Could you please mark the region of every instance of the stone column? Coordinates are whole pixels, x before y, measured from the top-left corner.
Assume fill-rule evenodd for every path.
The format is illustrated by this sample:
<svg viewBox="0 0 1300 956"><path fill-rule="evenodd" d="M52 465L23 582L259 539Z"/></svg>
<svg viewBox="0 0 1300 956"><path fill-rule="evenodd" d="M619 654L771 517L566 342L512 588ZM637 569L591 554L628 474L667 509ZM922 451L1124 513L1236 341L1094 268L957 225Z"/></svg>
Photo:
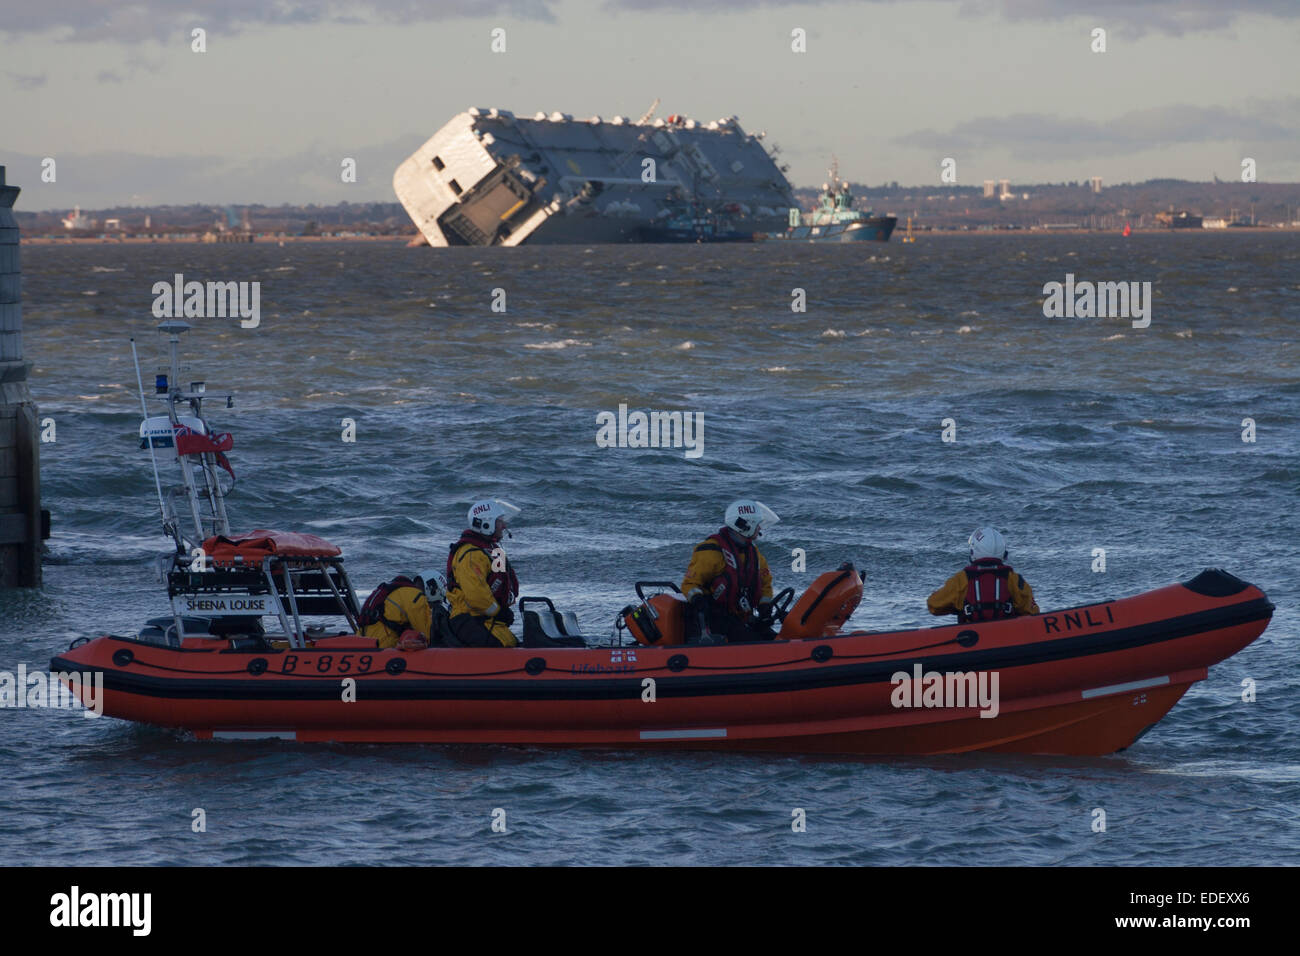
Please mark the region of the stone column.
<svg viewBox="0 0 1300 956"><path fill-rule="evenodd" d="M5 185L5 169L0 165L0 587L37 587L41 584L42 520L39 491L39 417L27 382L31 364L23 361L19 248L19 235L12 208L20 189Z"/></svg>

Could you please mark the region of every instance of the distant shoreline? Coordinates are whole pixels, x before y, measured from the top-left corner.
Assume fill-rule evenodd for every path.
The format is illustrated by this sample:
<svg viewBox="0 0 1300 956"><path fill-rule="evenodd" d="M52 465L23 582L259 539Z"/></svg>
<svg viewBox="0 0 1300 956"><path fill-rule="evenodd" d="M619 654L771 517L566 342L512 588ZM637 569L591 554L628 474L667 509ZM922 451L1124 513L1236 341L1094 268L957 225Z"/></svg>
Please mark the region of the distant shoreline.
<svg viewBox="0 0 1300 956"><path fill-rule="evenodd" d="M219 246L276 246L286 243L349 242L383 242L404 244L410 241L409 236L302 236L260 237L251 242L217 242L193 235L163 236L89 236L83 237L61 236L43 236L21 237L22 245L138 245L161 244L193 244Z"/></svg>
<svg viewBox="0 0 1300 956"><path fill-rule="evenodd" d="M344 243L349 242L384 243L407 246L414 236L292 236L260 238L252 242L216 242L189 235L159 237L124 236L120 237L94 236L87 237L51 236L21 237L21 244L35 246L190 244L220 246L277 246L289 243ZM937 229L913 232L919 244L931 237L1015 237L1059 235L1121 235L1118 230L1021 228L970 230ZM1133 236L1175 235L1270 234L1300 234L1300 227L1253 226L1218 229L1155 229L1133 230ZM886 243L856 243L852 245L873 248L883 245L902 245L900 232Z"/></svg>
<svg viewBox="0 0 1300 956"><path fill-rule="evenodd" d="M1000 236L1010 237L1030 235L1034 236L1057 235L1123 235L1120 229L1054 228L1020 228L1016 229L977 229L967 230L937 229L926 231L914 230L918 242L925 236L968 236L977 237ZM1201 229L1163 228L1131 229L1131 236L1175 235L1270 234L1276 233L1283 234L1300 233L1300 226L1245 226L1241 227ZM896 228L894 232L895 237L905 234ZM892 237L890 243L896 241Z"/></svg>

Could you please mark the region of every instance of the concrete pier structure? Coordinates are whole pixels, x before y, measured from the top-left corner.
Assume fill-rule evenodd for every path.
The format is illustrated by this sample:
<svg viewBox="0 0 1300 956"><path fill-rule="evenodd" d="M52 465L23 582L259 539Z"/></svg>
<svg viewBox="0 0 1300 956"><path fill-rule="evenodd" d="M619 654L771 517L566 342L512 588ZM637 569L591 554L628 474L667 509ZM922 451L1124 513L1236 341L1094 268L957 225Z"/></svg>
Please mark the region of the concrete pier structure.
<svg viewBox="0 0 1300 956"><path fill-rule="evenodd" d="M39 416L27 382L31 364L23 361L21 306L21 278L18 229L12 208L20 190L5 183L5 168L0 165L0 587L35 587L40 586L42 543L48 525L41 512L39 489Z"/></svg>

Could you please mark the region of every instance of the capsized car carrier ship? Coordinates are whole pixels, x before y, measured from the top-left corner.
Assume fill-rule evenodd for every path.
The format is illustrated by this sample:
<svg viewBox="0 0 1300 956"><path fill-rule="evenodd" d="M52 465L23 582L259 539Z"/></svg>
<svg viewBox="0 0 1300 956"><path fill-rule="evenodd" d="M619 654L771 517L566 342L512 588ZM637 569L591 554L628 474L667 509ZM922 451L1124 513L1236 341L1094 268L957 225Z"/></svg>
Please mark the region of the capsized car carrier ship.
<svg viewBox="0 0 1300 956"><path fill-rule="evenodd" d="M666 226L687 216L725 216L732 232L747 234L784 230L795 199L783 169L762 142L763 134L747 134L734 116L704 123L677 114L652 120L654 107L635 122L622 117L578 119L560 111L522 119L508 110L472 108L454 117L396 169L393 182L395 193L430 246L512 246L524 243L592 243L681 241Z"/></svg>

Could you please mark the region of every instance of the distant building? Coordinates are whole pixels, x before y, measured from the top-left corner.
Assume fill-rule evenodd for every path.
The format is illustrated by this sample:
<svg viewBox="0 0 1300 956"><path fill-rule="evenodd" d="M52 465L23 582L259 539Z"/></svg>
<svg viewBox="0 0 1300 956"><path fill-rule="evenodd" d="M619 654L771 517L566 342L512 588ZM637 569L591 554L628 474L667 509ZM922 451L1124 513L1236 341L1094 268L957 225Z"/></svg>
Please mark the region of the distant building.
<svg viewBox="0 0 1300 956"><path fill-rule="evenodd" d="M71 216L63 218L61 221L65 229L72 230L80 230L91 229L96 225L96 221L81 214L79 206L76 206Z"/></svg>
<svg viewBox="0 0 1300 956"><path fill-rule="evenodd" d="M1013 198L1009 188L1009 179L1003 179L998 181L999 189L999 199L1004 201Z"/></svg>
<svg viewBox="0 0 1300 956"><path fill-rule="evenodd" d="M996 184L994 180L985 180L983 183L983 194L984 198L993 198L995 194L995 188Z"/></svg>
<svg viewBox="0 0 1300 956"><path fill-rule="evenodd" d="M1168 212L1157 213L1156 222L1165 228L1178 229L1203 229L1203 222L1202 217L1194 215L1186 211L1180 211L1175 214L1172 210Z"/></svg>
<svg viewBox="0 0 1300 956"><path fill-rule="evenodd" d="M1102 189L1102 177L1095 176L1090 178L1089 183L1090 181L1091 188L1094 193L1100 193Z"/></svg>
<svg viewBox="0 0 1300 956"><path fill-rule="evenodd" d="M118 218L109 218L104 221L104 227L106 231L120 231L122 227L121 220Z"/></svg>

